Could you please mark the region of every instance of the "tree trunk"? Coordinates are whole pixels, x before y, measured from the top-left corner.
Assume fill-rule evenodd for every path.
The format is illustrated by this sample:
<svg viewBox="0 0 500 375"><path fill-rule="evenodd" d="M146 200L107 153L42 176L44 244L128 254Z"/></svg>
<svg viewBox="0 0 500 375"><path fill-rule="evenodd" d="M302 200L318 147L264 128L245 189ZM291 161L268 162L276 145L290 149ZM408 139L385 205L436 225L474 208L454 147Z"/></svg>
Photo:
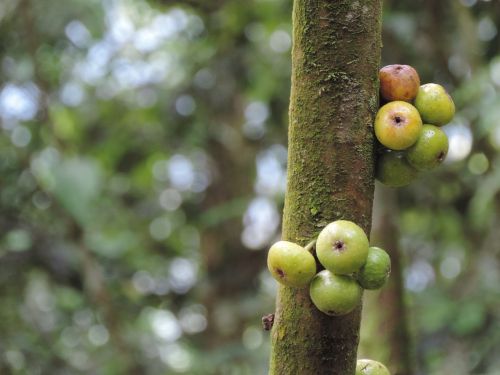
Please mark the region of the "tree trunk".
<svg viewBox="0 0 500 375"><path fill-rule="evenodd" d="M374 149L373 120L378 107L378 75L381 45L381 0L354 1L350 0L295 0L293 14L292 84L291 91L289 137L288 182L284 208L283 239L304 245L317 235L326 224L340 218L353 221L370 233L374 183ZM343 317L330 317L318 311L311 303L307 289L297 289L281 286L278 292L275 321L272 336L270 375L319 375L328 374L349 375L355 372L361 308Z"/></svg>

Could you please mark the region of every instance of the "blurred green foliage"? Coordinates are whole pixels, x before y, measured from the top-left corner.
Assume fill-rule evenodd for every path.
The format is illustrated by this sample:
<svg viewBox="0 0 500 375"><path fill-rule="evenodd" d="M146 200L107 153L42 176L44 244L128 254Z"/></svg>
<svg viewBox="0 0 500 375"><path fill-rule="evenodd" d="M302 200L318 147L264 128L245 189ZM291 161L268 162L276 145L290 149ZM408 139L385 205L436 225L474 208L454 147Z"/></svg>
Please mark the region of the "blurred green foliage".
<svg viewBox="0 0 500 375"><path fill-rule="evenodd" d="M261 329L260 316L273 310L276 285L265 270L265 249L278 238L286 168L286 129L289 88L291 35L291 2L282 0L218 1L125 0L97 1L5 0L0 3L0 230L0 374L265 374L269 352L267 334ZM385 1L383 62L412 64L421 73L422 81L442 83L451 91L459 109L455 121L446 127L452 145L446 165L398 193L400 246L406 258L405 285L409 295L419 374L498 374L500 343L500 156L500 5L494 1L458 0Z"/></svg>

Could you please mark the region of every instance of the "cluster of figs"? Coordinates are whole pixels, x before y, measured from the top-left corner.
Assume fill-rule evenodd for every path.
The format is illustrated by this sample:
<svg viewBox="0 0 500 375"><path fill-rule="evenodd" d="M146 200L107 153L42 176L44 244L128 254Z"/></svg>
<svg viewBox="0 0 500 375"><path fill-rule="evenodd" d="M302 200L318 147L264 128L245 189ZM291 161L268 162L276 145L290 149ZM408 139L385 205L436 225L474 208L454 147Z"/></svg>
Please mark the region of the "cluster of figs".
<svg viewBox="0 0 500 375"><path fill-rule="evenodd" d="M384 250L377 247L370 247L368 239L363 229L353 222L345 220L337 220L327 225L319 234L316 240L306 247L287 241L280 241L272 245L268 252L267 265L273 277L280 283L287 286L298 288L308 287L311 300L318 310L328 315L335 316L345 315L360 305L363 289L373 290L381 288L387 280L390 272L391 264L390 257ZM315 254L320 266L318 267L314 255ZM317 272L318 268L324 267L321 271Z"/></svg>
<svg viewBox="0 0 500 375"><path fill-rule="evenodd" d="M309 287L309 294L312 302L319 311L331 316L345 315L355 309L361 302L363 289L373 290L381 288L386 282L389 276L391 268L391 261L387 252L380 248L374 246L370 247L368 238L363 229L353 222L345 220L337 220L325 226L316 239L311 242L305 247L289 241L279 241L272 245L268 252L267 265L272 276L280 283L287 286L297 288L304 288ZM356 375L390 375L388 369L380 362L369 359L358 359L356 369ZM318 268L325 268L317 273Z"/></svg>
<svg viewBox="0 0 500 375"><path fill-rule="evenodd" d="M380 144L377 163L376 176L379 181L385 185L392 187L399 187L407 185L413 181L421 171L427 171L439 166L445 159L449 148L448 138L441 128L452 120L455 113L455 106L451 97L441 85L434 83L428 83L421 86L419 76L415 69L408 65L393 64L384 67L379 71L381 100L383 104L376 115L374 127L376 137Z"/></svg>
<svg viewBox="0 0 500 375"><path fill-rule="evenodd" d="M369 245L369 241L363 229L353 222L345 220L337 220L325 226L316 239L304 247L290 241L279 241L272 245L268 252L267 265L272 276L281 284L296 288L309 288L310 299L319 311L330 316L346 315L360 305L363 289L373 290L381 288L386 282L390 274L391 262L389 255L381 248ZM421 171L428 171L438 166L445 160L449 145L448 138L440 127L450 122L455 114L455 106L451 97L441 85L433 83L421 85L419 76L415 69L408 65L395 64L383 67L379 72L380 84L380 93L382 104L376 116L374 126L375 135L379 143L376 173L376 178L386 186L399 187L407 185L415 179ZM358 359L356 369L356 375L390 375L389 371L382 363L369 359Z"/></svg>

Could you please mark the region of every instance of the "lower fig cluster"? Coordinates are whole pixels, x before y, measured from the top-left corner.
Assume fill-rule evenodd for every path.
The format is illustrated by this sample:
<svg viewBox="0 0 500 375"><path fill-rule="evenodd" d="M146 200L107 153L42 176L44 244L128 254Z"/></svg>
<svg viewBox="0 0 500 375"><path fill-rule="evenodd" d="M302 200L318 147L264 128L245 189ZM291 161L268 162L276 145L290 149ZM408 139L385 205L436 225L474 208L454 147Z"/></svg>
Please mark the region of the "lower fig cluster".
<svg viewBox="0 0 500 375"><path fill-rule="evenodd" d="M382 249L374 246L370 247L368 239L363 229L353 222L345 220L337 220L327 225L319 234L316 240L305 247L286 241L279 241L272 245L268 253L267 264L272 276L280 283L289 287L302 288L308 287L311 300L318 310L328 315L335 316L347 314L353 310L361 303L362 289L372 290L381 288L386 282L390 274L391 262L389 255Z"/></svg>

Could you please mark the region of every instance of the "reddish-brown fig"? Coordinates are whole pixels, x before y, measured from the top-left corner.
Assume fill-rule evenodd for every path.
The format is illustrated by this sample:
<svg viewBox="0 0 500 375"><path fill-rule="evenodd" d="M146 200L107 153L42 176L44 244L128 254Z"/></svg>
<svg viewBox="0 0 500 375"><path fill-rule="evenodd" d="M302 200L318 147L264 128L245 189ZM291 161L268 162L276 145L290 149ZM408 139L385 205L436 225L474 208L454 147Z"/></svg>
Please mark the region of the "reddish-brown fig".
<svg viewBox="0 0 500 375"><path fill-rule="evenodd" d="M388 101L404 101L409 102L413 101L417 94L420 86L420 79L418 74L414 68L408 65L403 65L396 64L392 65L388 65L382 68L379 73L380 83L380 91L382 98Z"/></svg>

